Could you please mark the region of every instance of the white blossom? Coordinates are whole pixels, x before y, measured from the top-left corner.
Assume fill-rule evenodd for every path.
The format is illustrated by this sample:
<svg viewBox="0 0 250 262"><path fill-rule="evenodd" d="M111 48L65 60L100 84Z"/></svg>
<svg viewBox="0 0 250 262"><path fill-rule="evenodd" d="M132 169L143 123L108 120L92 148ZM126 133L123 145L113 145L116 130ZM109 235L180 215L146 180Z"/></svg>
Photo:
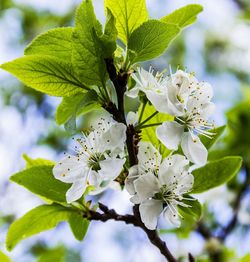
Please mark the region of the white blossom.
<svg viewBox="0 0 250 262"><path fill-rule="evenodd" d="M159 76L159 74L154 77L152 70L148 72L142 69L138 69L138 74L134 76L137 84L135 88L136 88L144 92L157 111L175 116L173 121L165 122L157 128L156 133L159 140L168 148L172 150L177 150L179 144L181 144L182 150L189 160L197 165L201 166L205 164L207 160L207 150L198 137L199 133L210 138L211 138L212 133L207 131L214 126L208 122L208 118L212 113L214 109L214 105L211 101L213 94L212 87L207 83L198 81L193 75L180 70L168 77Z"/></svg>
<svg viewBox="0 0 250 262"><path fill-rule="evenodd" d="M111 119L102 119L96 125L94 130L87 135L77 140L79 147L76 146L77 155L68 155L53 167L53 173L55 177L63 182L72 184L72 185L66 194L66 198L69 203L77 200L82 196L88 186L93 186L94 188L91 194L96 194L101 192L108 187L111 182L119 175L125 162L124 153L124 148L126 137L126 127L123 123L118 123Z"/></svg>
<svg viewBox="0 0 250 262"><path fill-rule="evenodd" d="M164 218L168 220L173 225L177 227L180 226L180 223L178 211L178 205L190 207L182 201L186 199L183 195L191 191L194 179L192 174L188 171L189 167L189 161L183 156L177 154L168 157L162 161L159 153L150 143L144 142L140 144L138 156L138 165L131 168L126 183L126 188L131 195L135 195L130 200L135 204L139 204L139 210L142 221L148 229L152 230L156 228L159 215L163 213Z"/></svg>

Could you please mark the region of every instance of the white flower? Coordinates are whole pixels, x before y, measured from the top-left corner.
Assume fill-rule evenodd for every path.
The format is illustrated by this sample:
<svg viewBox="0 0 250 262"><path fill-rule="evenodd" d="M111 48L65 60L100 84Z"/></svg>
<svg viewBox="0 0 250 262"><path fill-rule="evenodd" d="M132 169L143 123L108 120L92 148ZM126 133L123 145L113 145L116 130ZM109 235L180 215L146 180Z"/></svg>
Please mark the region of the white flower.
<svg viewBox="0 0 250 262"><path fill-rule="evenodd" d="M162 213L165 219L175 226L180 226L178 210L178 205L186 207L189 206L181 201L187 199L182 195L191 191L194 179L192 174L188 172L189 162L184 156L178 155L173 155L167 158L161 163L161 158L159 152L151 145L145 142L141 145L144 149L143 151L140 147L138 155L139 160L138 165L130 169L129 175L126 181L126 188L131 195L135 195L130 200L135 204L139 204L139 210L142 221L148 229L152 230L156 228L159 215Z"/></svg>
<svg viewBox="0 0 250 262"><path fill-rule="evenodd" d="M135 125L138 123L139 115L138 117L138 112L129 111L126 118L127 125Z"/></svg>
<svg viewBox="0 0 250 262"><path fill-rule="evenodd" d="M165 78L161 75L154 76L152 70L148 72L140 68L137 75L136 73L133 77L137 84L135 88L144 92L157 111L164 113L167 113L175 117L174 121L164 123L158 127L156 133L159 140L168 148L172 150L177 150L180 143L183 151L189 160L199 166L201 166L205 164L207 160L207 150L200 140L197 134L201 134L210 138L213 133L206 131L214 126L206 120L212 113L214 109L214 105L211 101L213 94L212 87L207 83L198 81L193 75L180 70L170 76Z"/></svg>
<svg viewBox="0 0 250 262"><path fill-rule="evenodd" d="M125 160L122 155L124 148L126 137L126 127L124 124L118 123L111 119L102 119L97 124L96 128L89 135L77 140L80 146L77 150L77 156L68 155L53 167L53 173L55 177L63 182L73 184L66 194L66 198L68 203L75 201L81 197L85 191L87 186L91 185L95 189L90 193L95 194L99 193L108 187L111 182L119 175L122 170Z"/></svg>
<svg viewBox="0 0 250 262"><path fill-rule="evenodd" d="M214 126L208 122L207 119L212 113L215 105L210 101L213 96L213 91L211 86L207 83L202 82L200 83L191 75L179 70L176 74L172 75L167 84L167 89L169 104L168 102L169 111L175 117L175 121L165 122L157 128L156 133L159 140L168 148L176 151L180 142L181 144L182 150L189 160L199 166L201 166L205 164L207 160L207 150L200 140L197 134L201 134L210 138L211 138L211 132L206 131Z"/></svg>

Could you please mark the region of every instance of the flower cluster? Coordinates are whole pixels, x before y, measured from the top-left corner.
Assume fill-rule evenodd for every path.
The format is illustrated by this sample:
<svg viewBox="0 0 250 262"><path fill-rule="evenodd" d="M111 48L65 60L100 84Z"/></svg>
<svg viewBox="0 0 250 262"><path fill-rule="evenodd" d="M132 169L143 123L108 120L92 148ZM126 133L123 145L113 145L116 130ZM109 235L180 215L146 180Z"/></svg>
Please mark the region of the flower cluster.
<svg viewBox="0 0 250 262"><path fill-rule="evenodd" d="M177 150L180 143L185 156L192 162L201 166L205 164L207 160L207 150L198 137L199 133L210 138L213 133L207 131L213 127L213 124L209 123L207 120L214 110L214 105L211 101L213 94L212 87L207 83L198 81L193 75L180 70L168 77L158 74L154 77L152 70L148 72L141 68L133 76L137 84L135 88L131 90L128 94L134 96L139 90L145 93L148 99L159 112L170 114L174 117L174 121L167 121L157 128L156 133L159 140L168 148L172 150Z"/></svg>
<svg viewBox="0 0 250 262"><path fill-rule="evenodd" d="M184 195L192 190L194 177L189 171L189 161L184 156L177 154L168 157L162 160L162 157L156 148L151 144L147 142L139 142L138 165L132 167L126 180L126 190L132 195L131 202L135 204L140 204L139 209L142 220L146 227L153 230L157 225L158 216L163 212L163 216L172 224L178 227L180 224L178 210L178 205L190 207L182 201L187 199Z"/></svg>
<svg viewBox="0 0 250 262"><path fill-rule="evenodd" d="M131 196L131 202L139 206L140 215L142 221L148 229L156 229L158 218L161 213L171 224L178 227L180 223L178 207L192 208L189 204L191 199L188 195L192 190L194 178L190 171L191 165L200 166L205 165L207 160L207 150L200 140L199 135L203 135L210 138L213 134L210 130L213 125L207 121L214 108L214 104L210 101L214 94L209 83L200 82L192 75L180 70L166 77L158 73L154 75L152 70L146 71L140 67L137 73L131 74L136 83L134 88L128 91L127 95L134 97L138 95L139 91L144 93L157 111L173 116L173 120L161 123L156 129L156 137L169 149L174 151L164 159L158 150L150 142L140 141L138 145L137 164L129 168L127 177L125 181L125 188ZM80 147L76 147L77 155L68 155L55 165L53 172L54 176L63 182L72 184L66 195L67 202L71 203L79 199L84 193L87 187L91 186L90 194L97 194L108 188L123 170L129 152L125 148L127 125L114 121L111 116L107 119L102 118L92 129L90 133L77 140ZM135 129L140 127L138 113L128 112L126 120L128 126L134 125ZM181 146L184 155L173 153Z"/></svg>
<svg viewBox="0 0 250 262"><path fill-rule="evenodd" d="M68 155L55 165L53 172L55 177L63 182L72 184L66 195L67 202L73 202L80 198L83 194L88 186L93 186L92 194L98 194L107 188L110 184L121 172L125 162L124 151L124 147L126 139L126 127L124 124L115 122L112 118L106 119L102 118L97 124L98 125L92 127L93 131L77 140L79 144L79 147L76 146L77 155Z"/></svg>

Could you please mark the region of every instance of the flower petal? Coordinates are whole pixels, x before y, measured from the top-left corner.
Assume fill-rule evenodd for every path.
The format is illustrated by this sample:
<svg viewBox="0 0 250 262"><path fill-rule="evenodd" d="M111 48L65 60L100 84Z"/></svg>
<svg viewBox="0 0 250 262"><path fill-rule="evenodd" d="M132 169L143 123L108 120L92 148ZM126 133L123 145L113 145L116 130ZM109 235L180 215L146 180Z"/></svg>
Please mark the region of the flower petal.
<svg viewBox="0 0 250 262"><path fill-rule="evenodd" d="M139 211L140 213L141 219L144 224L148 229L153 230L156 228L157 224L158 218L163 209L163 205L161 201L160 200L156 200L152 199L151 200L147 200L141 203L139 207Z"/></svg>
<svg viewBox="0 0 250 262"><path fill-rule="evenodd" d="M163 214L164 218L168 221L173 225L176 227L180 227L181 223L179 219L178 213L178 209L176 205L171 204L171 206L168 206L164 209Z"/></svg>
<svg viewBox="0 0 250 262"><path fill-rule="evenodd" d="M142 175L134 182L135 190L139 199L140 202L144 201L144 200L153 196L154 196L155 193L159 192L160 188L160 186L158 180L155 175L152 174L152 173L148 173L144 175Z"/></svg>
<svg viewBox="0 0 250 262"><path fill-rule="evenodd" d="M177 181L183 172L188 170L189 166L189 161L185 158L187 157L177 154L175 154L164 159L164 160L160 166L158 175L161 185L170 185Z"/></svg>
<svg viewBox="0 0 250 262"><path fill-rule="evenodd" d="M206 164L207 160L208 153L206 148L201 142L198 136L192 137L190 133L189 132L185 132L182 138L181 146L183 151L185 155L190 161L198 166L202 166Z"/></svg>
<svg viewBox="0 0 250 262"><path fill-rule="evenodd" d="M114 123L102 136L102 140L101 142L104 146L104 150L110 150L112 151L118 148L119 149L122 151L124 148L125 143L126 139L126 127L124 124L120 123Z"/></svg>
<svg viewBox="0 0 250 262"><path fill-rule="evenodd" d="M64 158L58 163L54 166L53 170L53 174L56 179L58 179L63 182L68 183L72 183L84 177L84 176L86 172L86 163L82 161L82 159L75 156L69 155L68 156Z"/></svg>
<svg viewBox="0 0 250 262"><path fill-rule="evenodd" d="M124 162L125 164L126 159L113 158L109 158L100 162L100 168L101 168L98 172L102 180L112 180L116 178L121 172L123 168Z"/></svg>
<svg viewBox="0 0 250 262"><path fill-rule="evenodd" d="M86 179L81 179L83 180L79 180L72 184L72 185L68 191L67 191L66 195L66 199L68 203L69 203L73 202L77 200L82 196L85 191L87 186L86 183Z"/></svg>
<svg viewBox="0 0 250 262"><path fill-rule="evenodd" d="M136 112L130 111L127 115L126 121L128 125L135 125L138 121L138 112Z"/></svg>
<svg viewBox="0 0 250 262"><path fill-rule="evenodd" d="M149 171L153 173L159 167L162 158L158 150L150 143L141 141L139 144L138 158L139 168L139 173L141 174L145 174L145 171Z"/></svg>
<svg viewBox="0 0 250 262"><path fill-rule="evenodd" d="M129 170L129 174L126 179L125 182L125 187L128 192L130 195L134 195L136 193L134 185L134 181L139 177L138 170L138 165L136 165L132 166Z"/></svg>
<svg viewBox="0 0 250 262"><path fill-rule="evenodd" d="M177 150L178 148L178 146L181 140L181 136L182 136L184 131L184 127L178 123L174 121L166 121L168 122L164 122L161 126L157 127L156 132L156 134L159 140L168 148L172 150Z"/></svg>

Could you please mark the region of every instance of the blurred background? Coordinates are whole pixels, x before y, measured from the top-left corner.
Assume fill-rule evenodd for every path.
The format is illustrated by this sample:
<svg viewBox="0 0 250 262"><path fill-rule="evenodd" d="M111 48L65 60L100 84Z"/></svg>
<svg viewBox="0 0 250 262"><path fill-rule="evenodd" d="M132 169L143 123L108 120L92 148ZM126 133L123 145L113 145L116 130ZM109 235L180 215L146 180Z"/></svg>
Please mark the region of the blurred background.
<svg viewBox="0 0 250 262"><path fill-rule="evenodd" d="M211 83L215 91L214 99L217 109L213 117L217 125L229 124L223 137L210 154L211 159L226 155L241 155L245 161L238 176L226 186L220 187L198 196L204 205L204 214L201 221L197 224L192 221L184 221L181 229L173 230L164 222L160 223L162 238L167 241L169 248L184 262L188 251L197 257L197 261L239 261L246 262L250 261L250 217L250 194L249 190L250 170L250 20L250 0L177 0L147 0L148 9L151 17L158 18L188 3L198 3L204 6L204 12L198 17L198 22L184 31L172 44L164 56L149 62L159 71L171 65L173 72L179 67L196 73L197 78ZM69 144L70 136L62 126L57 126L54 121L55 111L61 99L47 96L26 87L4 71L0 71L0 261L5 261L2 252L10 257L11 261L26 262L39 261L58 262L62 261L115 262L159 262L164 260L155 248L151 246L145 238L144 233L137 229L117 222L99 223L93 222L83 243L74 239L67 225L62 224L55 230L46 232L22 242L10 254L6 250L4 244L7 230L10 223L41 202L38 198L19 186L8 182L10 176L24 167L25 163L22 159L24 152L33 158L40 157L54 160L58 160ZM23 55L24 48L35 36L52 28L72 25L75 8L81 0L0 0L0 64ZM121 213L131 212L127 192L109 191L102 198L102 202L107 203ZM102 0L94 0L95 11L100 21L105 22ZM81 119L83 125L88 120L89 114Z"/></svg>

